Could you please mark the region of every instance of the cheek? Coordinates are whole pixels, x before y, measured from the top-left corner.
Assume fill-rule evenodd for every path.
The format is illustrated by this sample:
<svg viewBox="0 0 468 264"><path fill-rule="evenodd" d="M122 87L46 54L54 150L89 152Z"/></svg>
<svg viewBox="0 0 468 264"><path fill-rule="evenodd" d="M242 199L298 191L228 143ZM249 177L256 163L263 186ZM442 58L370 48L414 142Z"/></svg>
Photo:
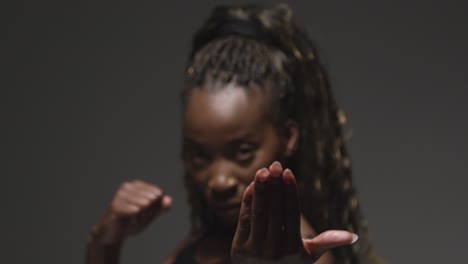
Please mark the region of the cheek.
<svg viewBox="0 0 468 264"><path fill-rule="evenodd" d="M270 145L269 147L264 148L260 148L256 153L255 158L251 164L251 165L242 169L242 173L239 174L242 182L247 186L250 182L254 181L257 171L263 168L267 168L276 160L280 161L281 153L280 149L275 146Z"/></svg>
<svg viewBox="0 0 468 264"><path fill-rule="evenodd" d="M209 200L209 194L208 179L203 179L207 177L203 177L201 173L189 173L188 176L188 187L195 197L204 201L205 202Z"/></svg>
<svg viewBox="0 0 468 264"><path fill-rule="evenodd" d="M251 166L248 168L243 169L241 173L240 173L238 177L243 186L247 186L248 185L255 179L255 175L257 171L258 170L262 168L262 167L258 165L259 166Z"/></svg>
<svg viewBox="0 0 468 264"><path fill-rule="evenodd" d="M274 161L281 161L284 154L284 150L279 139L276 135L272 135L269 137L265 137L266 140L258 150L256 154L256 158L254 163L254 174L258 170L265 167L269 167Z"/></svg>
<svg viewBox="0 0 468 264"><path fill-rule="evenodd" d="M204 192L205 188L206 190L207 183L206 177L203 176L204 174L200 172L196 172L188 170L187 169L187 173L189 188L190 188L194 190L198 193Z"/></svg>

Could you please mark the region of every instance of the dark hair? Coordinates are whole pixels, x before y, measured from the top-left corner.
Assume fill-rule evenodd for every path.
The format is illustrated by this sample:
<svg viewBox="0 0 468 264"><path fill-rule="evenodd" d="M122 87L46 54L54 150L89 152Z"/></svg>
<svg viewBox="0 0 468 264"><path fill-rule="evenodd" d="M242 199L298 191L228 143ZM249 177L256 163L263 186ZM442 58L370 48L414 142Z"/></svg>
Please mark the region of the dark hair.
<svg viewBox="0 0 468 264"><path fill-rule="evenodd" d="M289 7L283 4L267 8L256 6L228 7L217 7L194 37L186 73L187 84L183 92L182 97L185 103L191 91L210 79L227 83L233 81L248 89L250 83L264 84L268 80L272 85L270 96L273 104L281 107L272 107L272 115L279 128L288 118L296 121L301 129L296 153L288 161L288 165L296 175L303 215L317 232L333 229L344 229L358 234L360 238L358 242L351 246L340 247L332 251L338 263L378 263L367 236L366 221L360 212L357 196L351 180L350 160L345 148L342 127L345 122L345 115L338 107L332 94L327 73L320 61L315 46L305 33L292 21L292 13ZM190 188L190 179L186 177L192 211L193 228L203 227L206 223L201 197Z"/></svg>

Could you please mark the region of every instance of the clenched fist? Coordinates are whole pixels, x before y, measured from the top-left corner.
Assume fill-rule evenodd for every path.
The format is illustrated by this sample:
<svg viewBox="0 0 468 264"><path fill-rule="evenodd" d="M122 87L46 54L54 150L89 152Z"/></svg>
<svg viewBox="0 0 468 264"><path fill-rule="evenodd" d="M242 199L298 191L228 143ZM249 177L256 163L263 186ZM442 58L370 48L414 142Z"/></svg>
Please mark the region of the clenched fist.
<svg viewBox="0 0 468 264"><path fill-rule="evenodd" d="M104 245L110 245L122 242L127 238L144 230L156 217L170 208L173 200L168 196L158 187L152 184L138 180L134 180L122 183L112 199L109 207L104 215L101 219L95 226L92 233L93 239L98 243Z"/></svg>

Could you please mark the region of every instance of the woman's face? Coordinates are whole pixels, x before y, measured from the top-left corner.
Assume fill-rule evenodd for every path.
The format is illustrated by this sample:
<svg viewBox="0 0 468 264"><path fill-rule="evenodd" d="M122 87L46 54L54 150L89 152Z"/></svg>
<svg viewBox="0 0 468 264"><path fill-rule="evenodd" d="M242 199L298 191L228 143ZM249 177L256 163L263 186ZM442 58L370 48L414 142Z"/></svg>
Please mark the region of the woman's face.
<svg viewBox="0 0 468 264"><path fill-rule="evenodd" d="M243 192L253 179L258 169L269 166L272 162L282 158L288 143L288 138L279 136L267 113L268 101L267 90L256 87L245 88L232 83L227 84L209 83L201 87L194 89L188 98L184 114L183 124L184 132L183 153L186 170L194 185L195 190L202 194L208 208L214 215L219 223L226 226L232 226L236 224Z"/></svg>

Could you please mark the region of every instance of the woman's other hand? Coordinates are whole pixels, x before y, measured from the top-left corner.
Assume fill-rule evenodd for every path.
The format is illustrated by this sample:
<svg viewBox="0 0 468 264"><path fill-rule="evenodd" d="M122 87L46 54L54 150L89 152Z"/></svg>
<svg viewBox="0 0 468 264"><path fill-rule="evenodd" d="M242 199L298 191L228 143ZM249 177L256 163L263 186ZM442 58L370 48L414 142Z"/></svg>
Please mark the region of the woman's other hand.
<svg viewBox="0 0 468 264"><path fill-rule="evenodd" d="M314 263L323 253L332 248L353 243L357 239L356 235L346 231L332 230L322 233L312 239L302 239L300 229L300 211L295 178L289 169L283 170L279 162L275 162L268 168L263 168L256 173L255 179L245 191L239 217L237 228L232 245L231 252L232 262L236 264L259 263Z"/></svg>
<svg viewBox="0 0 468 264"><path fill-rule="evenodd" d="M158 186L139 180L123 182L116 192L106 212L99 222L94 227L90 237L93 243L105 246L111 245L123 242L128 237L142 232L157 216L166 211L171 207L172 201L171 197L167 196Z"/></svg>

